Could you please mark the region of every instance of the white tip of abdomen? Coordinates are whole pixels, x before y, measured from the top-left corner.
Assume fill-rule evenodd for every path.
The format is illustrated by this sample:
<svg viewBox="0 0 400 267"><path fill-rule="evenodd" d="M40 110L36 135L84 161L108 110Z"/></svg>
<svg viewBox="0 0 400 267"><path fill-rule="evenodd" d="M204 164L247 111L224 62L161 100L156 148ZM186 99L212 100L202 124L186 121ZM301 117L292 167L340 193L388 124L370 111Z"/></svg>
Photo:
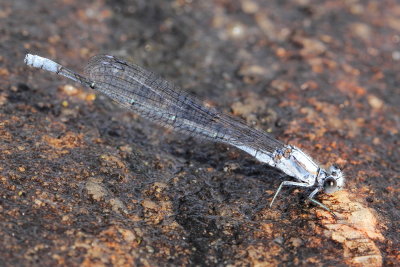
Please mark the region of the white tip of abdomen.
<svg viewBox="0 0 400 267"><path fill-rule="evenodd" d="M28 53L25 57L24 62L26 64L33 67L43 69L52 72L57 73L59 69L60 65L57 63L53 61L46 58L35 55L29 54Z"/></svg>

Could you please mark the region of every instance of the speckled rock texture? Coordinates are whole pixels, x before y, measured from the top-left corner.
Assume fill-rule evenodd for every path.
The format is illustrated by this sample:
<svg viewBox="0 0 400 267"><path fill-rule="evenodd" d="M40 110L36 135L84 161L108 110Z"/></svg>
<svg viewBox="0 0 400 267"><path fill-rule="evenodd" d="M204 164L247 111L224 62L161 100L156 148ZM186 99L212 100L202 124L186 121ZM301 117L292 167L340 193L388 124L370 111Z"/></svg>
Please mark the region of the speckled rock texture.
<svg viewBox="0 0 400 267"><path fill-rule="evenodd" d="M0 8L0 266L396 266L400 265L400 185L400 137L400 2L392 0L343 1L279 0L130 1L24 0L1 0ZM115 104L107 98L70 81L23 65L23 58L27 52L51 58L79 72L91 56L100 53L112 54L153 70L211 105L245 120L248 124L271 133L282 141L298 146L322 164L338 164L346 174L346 189L331 195L320 194L317 198L337 214L336 220L327 212L305 201L308 191L286 188L271 209L268 204L281 181L291 179L277 170L263 165L236 149L179 135L151 123Z"/></svg>

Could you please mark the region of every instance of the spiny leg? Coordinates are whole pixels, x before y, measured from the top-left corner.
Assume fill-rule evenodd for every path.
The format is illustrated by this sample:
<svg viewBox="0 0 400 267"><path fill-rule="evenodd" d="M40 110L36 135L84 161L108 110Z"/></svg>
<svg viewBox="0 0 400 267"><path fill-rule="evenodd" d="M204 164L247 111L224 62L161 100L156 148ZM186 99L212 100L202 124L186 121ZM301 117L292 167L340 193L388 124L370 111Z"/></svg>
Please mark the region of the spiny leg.
<svg viewBox="0 0 400 267"><path fill-rule="evenodd" d="M326 206L320 202L314 199L314 197L320 190L320 188L316 188L308 197L309 200L315 204L326 210L332 214L334 218L337 218L337 216Z"/></svg>
<svg viewBox="0 0 400 267"><path fill-rule="evenodd" d="M310 187L310 185L306 183L295 182L291 181L283 181L278 188L270 204L270 207L272 207L272 205L275 199L281 190L283 186L293 186L306 187Z"/></svg>

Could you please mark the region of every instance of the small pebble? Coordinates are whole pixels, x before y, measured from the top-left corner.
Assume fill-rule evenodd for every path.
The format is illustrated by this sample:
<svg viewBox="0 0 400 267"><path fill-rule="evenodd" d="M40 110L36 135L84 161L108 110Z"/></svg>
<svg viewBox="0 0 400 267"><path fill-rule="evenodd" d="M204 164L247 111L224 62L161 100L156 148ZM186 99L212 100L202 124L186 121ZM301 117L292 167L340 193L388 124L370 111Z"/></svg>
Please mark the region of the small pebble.
<svg viewBox="0 0 400 267"><path fill-rule="evenodd" d="M153 248L150 246L146 246L147 251L150 253L154 253L154 248Z"/></svg>
<svg viewBox="0 0 400 267"><path fill-rule="evenodd" d="M282 237L278 237L273 240L273 241L278 244L281 245L284 243L284 238Z"/></svg>
<svg viewBox="0 0 400 267"><path fill-rule="evenodd" d="M394 51L393 53L392 51L392 56L393 60L397 61L400 60L400 51Z"/></svg>
<svg viewBox="0 0 400 267"><path fill-rule="evenodd" d="M68 105L69 105L67 101L63 100L65 101L62 101L62 106L64 107L68 107Z"/></svg>

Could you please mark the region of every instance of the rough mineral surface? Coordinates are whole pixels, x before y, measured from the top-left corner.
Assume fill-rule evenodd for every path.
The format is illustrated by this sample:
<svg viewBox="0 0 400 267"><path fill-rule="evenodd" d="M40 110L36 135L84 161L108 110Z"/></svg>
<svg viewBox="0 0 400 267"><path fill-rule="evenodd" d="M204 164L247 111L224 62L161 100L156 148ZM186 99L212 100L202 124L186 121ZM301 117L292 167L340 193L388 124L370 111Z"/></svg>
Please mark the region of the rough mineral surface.
<svg viewBox="0 0 400 267"><path fill-rule="evenodd" d="M392 266L400 264L400 166L400 2L392 0L376 0L354 1L268 0L137 1L15 0L0 3L0 265L5 266L292 266ZM271 209L269 203L280 182L289 179L277 170L263 165L236 149L175 134L119 107L107 98L70 81L23 65L23 58L27 52L51 58L80 72L91 55L106 53L121 57L150 69L221 110L239 117L254 127L270 132L284 142L298 146L322 164L338 164L346 174L346 189L329 196L322 194L317 198L336 212L336 219L329 213L304 201L307 191L286 188Z"/></svg>

